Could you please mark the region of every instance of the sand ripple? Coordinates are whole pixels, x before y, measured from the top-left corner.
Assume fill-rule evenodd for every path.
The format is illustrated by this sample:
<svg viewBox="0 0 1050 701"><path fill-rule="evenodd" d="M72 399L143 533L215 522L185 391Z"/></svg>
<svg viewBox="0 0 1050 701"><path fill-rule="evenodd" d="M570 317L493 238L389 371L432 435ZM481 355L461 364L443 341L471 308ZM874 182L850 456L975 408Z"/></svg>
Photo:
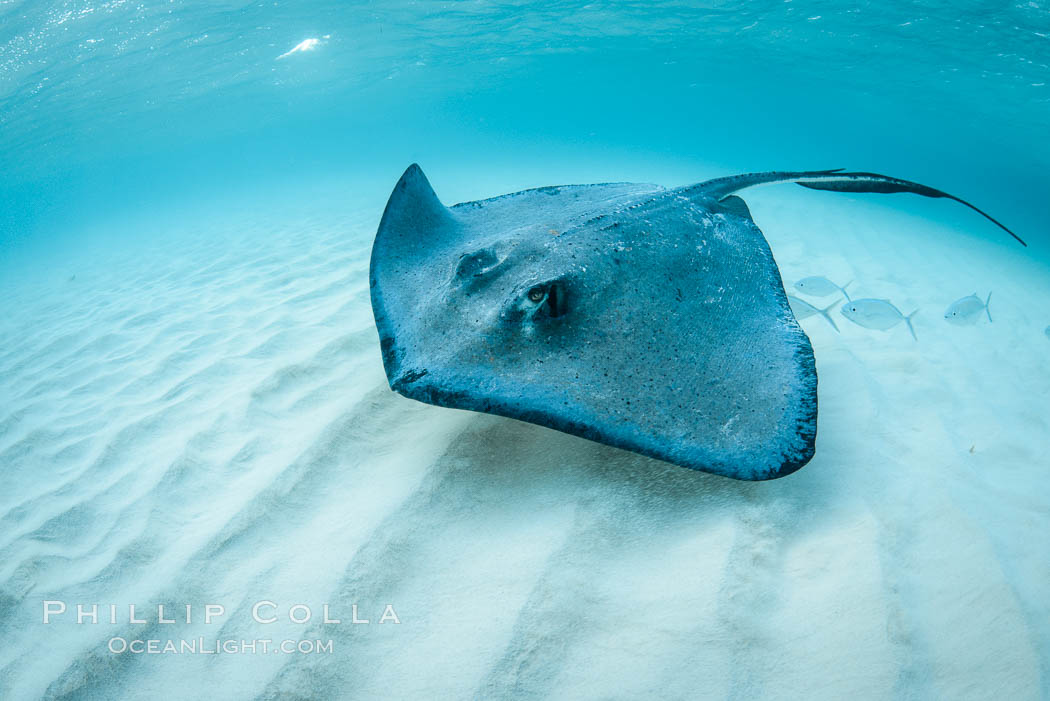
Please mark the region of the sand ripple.
<svg viewBox="0 0 1050 701"><path fill-rule="evenodd" d="M919 345L902 333L878 334L843 323L840 336L810 319L821 382L818 457L797 475L768 484L741 483L689 471L526 424L410 403L387 390L368 301L369 216L296 220L192 235L110 261L85 261L75 278L21 290L0 351L0 633L0 697L61 698L684 698L1038 698L1050 679L1050 503L1045 485L1050 464L1050 386L1039 310L1050 300L1045 264L978 240L967 255L950 252L953 233L901 212L794 192L750 199L789 281L812 273L859 280L856 290L925 308L916 321ZM105 643L113 636L333 639L330 655L112 655ZM149 624L39 623L44 600L145 606ZM989 285L996 291L996 324L960 329L937 323L944 303ZM262 599L338 609L343 625L252 622L250 606ZM222 624L160 624L154 606L214 603L228 608ZM348 625L353 602L372 620L390 602L402 625Z"/></svg>

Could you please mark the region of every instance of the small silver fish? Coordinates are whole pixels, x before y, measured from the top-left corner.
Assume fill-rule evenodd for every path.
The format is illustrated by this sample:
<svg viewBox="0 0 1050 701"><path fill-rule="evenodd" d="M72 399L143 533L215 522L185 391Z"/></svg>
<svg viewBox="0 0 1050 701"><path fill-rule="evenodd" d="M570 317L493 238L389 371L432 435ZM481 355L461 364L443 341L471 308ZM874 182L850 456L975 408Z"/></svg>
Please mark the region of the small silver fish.
<svg viewBox="0 0 1050 701"><path fill-rule="evenodd" d="M842 286L837 285L825 277L821 276L810 276L802 279L795 283L794 287L801 292L808 295L822 297L841 292L848 302L851 298L845 289L854 281L851 281Z"/></svg>
<svg viewBox="0 0 1050 701"><path fill-rule="evenodd" d="M976 323L982 310L986 313L989 322L993 322L988 306L991 296L990 291L987 298L983 303L976 293L953 302L946 310L944 317L947 322L957 325L968 325Z"/></svg>
<svg viewBox="0 0 1050 701"><path fill-rule="evenodd" d="M917 338L910 319L919 311L917 310L906 316L900 310L887 300L867 298L869 299L852 300L841 307L841 314L854 323L866 328L886 331L904 321L916 342Z"/></svg>
<svg viewBox="0 0 1050 701"><path fill-rule="evenodd" d="M801 320L818 314L823 316L834 329L838 332L839 330L835 322L828 313L838 302L834 302L824 309L820 309L803 300L788 294L787 297L791 308L796 318Z"/></svg>

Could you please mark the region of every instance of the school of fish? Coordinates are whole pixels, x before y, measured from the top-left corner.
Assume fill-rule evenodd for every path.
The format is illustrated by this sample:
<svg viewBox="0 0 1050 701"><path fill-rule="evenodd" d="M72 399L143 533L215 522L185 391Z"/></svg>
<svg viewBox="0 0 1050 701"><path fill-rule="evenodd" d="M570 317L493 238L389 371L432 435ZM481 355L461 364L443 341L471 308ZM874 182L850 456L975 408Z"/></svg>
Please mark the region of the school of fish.
<svg viewBox="0 0 1050 701"><path fill-rule="evenodd" d="M845 303L840 308L841 315L853 323L864 328L882 331L888 331L903 323L914 340L918 340L911 319L918 313L917 309L906 315L888 299L866 298L853 299L846 290L854 281L840 285L823 276L810 276L798 280L793 287L798 293L812 297L826 297L841 294L841 298L826 306L814 304L793 294L787 295L790 306L797 319L801 320L820 315L838 332L838 327L830 313L834 306L844 299ZM950 303L942 316L947 323L958 326L976 325L985 317L990 324L994 321L990 311L991 291L983 299L975 292ZM1050 339L1050 326L1044 331Z"/></svg>

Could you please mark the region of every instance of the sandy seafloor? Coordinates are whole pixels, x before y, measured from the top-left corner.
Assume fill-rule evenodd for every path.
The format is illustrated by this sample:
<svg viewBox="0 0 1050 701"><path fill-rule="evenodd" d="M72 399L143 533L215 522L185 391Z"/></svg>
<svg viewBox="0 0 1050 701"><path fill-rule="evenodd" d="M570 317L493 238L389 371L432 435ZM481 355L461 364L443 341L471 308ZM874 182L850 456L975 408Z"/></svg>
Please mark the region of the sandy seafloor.
<svg viewBox="0 0 1050 701"><path fill-rule="evenodd" d="M782 185L745 194L789 284L806 275L825 274L860 296L889 297L906 313L918 307L916 344L902 325L886 333L856 327L836 313L840 334L816 316L802 322L812 339L820 377L817 456L802 471L781 480L750 484L694 472L518 421L421 405L387 389L368 298L368 256L380 206L266 206L211 219L156 219L141 234L154 243L71 252L31 278L7 280L0 355L0 638L0 698L117 698L849 698L1036 699L1050 689L1050 340L1050 283L1045 263L975 215L914 198L847 197ZM105 646L111 637L333 639L332 655L112 655ZM155 622L155 604L223 603L223 624L129 625L123 608L136 601ZM249 607L258 600L331 607L342 625L254 624ZM122 606L119 624L40 623L44 599ZM953 299L991 290L994 322L954 328L940 318ZM386 603L394 604L401 625L374 623ZM373 624L348 625L352 602Z"/></svg>

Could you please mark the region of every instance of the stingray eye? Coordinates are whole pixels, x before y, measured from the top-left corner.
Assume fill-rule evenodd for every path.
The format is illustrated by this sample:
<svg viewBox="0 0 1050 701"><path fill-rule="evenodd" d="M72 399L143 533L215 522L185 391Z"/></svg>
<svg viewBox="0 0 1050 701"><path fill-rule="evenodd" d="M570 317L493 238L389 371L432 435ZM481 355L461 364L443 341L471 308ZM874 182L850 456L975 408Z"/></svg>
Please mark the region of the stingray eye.
<svg viewBox="0 0 1050 701"><path fill-rule="evenodd" d="M555 280L528 288L526 295L529 302L538 306L533 308L535 313L551 318L556 318L564 315L568 312L566 290L563 281Z"/></svg>

